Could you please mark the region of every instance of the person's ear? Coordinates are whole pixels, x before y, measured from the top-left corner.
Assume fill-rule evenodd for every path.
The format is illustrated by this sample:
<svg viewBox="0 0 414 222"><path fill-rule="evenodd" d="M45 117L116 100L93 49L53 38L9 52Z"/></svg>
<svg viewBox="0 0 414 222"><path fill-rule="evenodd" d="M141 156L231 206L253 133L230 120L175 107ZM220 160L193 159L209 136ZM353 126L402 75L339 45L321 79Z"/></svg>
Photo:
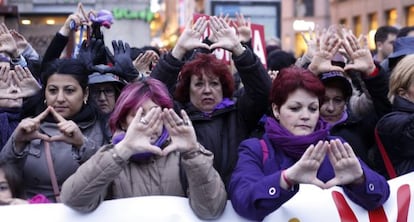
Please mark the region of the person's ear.
<svg viewBox="0 0 414 222"><path fill-rule="evenodd" d="M404 89L400 87L399 89L398 87L397 94L401 97L406 98L407 94L407 91Z"/></svg>
<svg viewBox="0 0 414 222"><path fill-rule="evenodd" d="M278 120L280 119L280 112L279 107L275 104L273 103L271 104L272 108L272 112L274 117Z"/></svg>

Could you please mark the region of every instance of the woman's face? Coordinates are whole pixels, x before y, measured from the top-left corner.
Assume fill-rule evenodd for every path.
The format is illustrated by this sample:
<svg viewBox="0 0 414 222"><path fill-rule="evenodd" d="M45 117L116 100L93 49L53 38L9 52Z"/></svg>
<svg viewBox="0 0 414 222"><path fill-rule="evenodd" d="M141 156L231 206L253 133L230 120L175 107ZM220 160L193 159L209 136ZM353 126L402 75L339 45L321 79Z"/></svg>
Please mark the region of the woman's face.
<svg viewBox="0 0 414 222"><path fill-rule="evenodd" d="M209 113L213 111L217 104L221 102L223 98L223 94L222 87L220 80L217 76L212 75L208 75L203 74L202 76L198 76L194 75L191 76L190 89L190 102L197 108L201 111Z"/></svg>
<svg viewBox="0 0 414 222"><path fill-rule="evenodd" d="M320 114L323 119L330 123L334 123L338 121L342 118L346 105L345 97L344 97L343 93L340 89L332 87L326 87L325 95L323 104L322 105L320 110Z"/></svg>
<svg viewBox="0 0 414 222"><path fill-rule="evenodd" d="M22 107L23 103L23 99L21 98L17 98L19 99L0 99L0 107L3 108L18 108ZM21 89L14 84L11 84L7 90L7 94L12 95L17 95L15 94L21 93Z"/></svg>
<svg viewBox="0 0 414 222"><path fill-rule="evenodd" d="M114 108L116 100L116 91L114 85L111 83L101 83L99 84L95 84L89 87L90 88L91 96L94 100L98 106L102 113L108 114L112 112Z"/></svg>
<svg viewBox="0 0 414 222"><path fill-rule="evenodd" d="M46 102L48 106L52 106L59 114L65 118L70 118L79 112L83 104L86 100L88 96L88 92L86 89L86 93L84 93L79 83L75 78L70 75L62 74L54 74L49 77L46 85L45 94Z"/></svg>
<svg viewBox="0 0 414 222"><path fill-rule="evenodd" d="M0 202L2 201L6 201L12 198L12 193L8 183L6 179L5 173L4 173L3 169L0 168Z"/></svg>
<svg viewBox="0 0 414 222"><path fill-rule="evenodd" d="M142 115L145 119L145 115L152 109L154 108L161 107L155 103L150 99L146 100L141 106L143 109L143 111ZM136 111L138 110L131 110L128 114L126 118L126 123L122 125L122 129L123 128L126 130L132 121L136 114ZM156 140L161 136L162 130L162 124L160 124L153 134L150 139L150 143L154 144Z"/></svg>
<svg viewBox="0 0 414 222"><path fill-rule="evenodd" d="M294 135L299 136L303 136L311 134L314 130L318 121L319 115L319 101L317 96L308 92L303 89L299 88L290 94L289 95L285 103L279 108L274 104L272 104L272 110L274 115L279 121L281 125Z"/></svg>

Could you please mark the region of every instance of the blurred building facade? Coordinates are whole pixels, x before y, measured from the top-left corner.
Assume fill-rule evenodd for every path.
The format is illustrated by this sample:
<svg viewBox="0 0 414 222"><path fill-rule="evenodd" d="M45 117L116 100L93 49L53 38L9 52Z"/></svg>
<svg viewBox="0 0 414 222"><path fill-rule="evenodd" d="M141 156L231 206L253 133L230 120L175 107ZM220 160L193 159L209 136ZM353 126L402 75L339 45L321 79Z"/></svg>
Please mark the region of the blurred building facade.
<svg viewBox="0 0 414 222"><path fill-rule="evenodd" d="M294 52L296 56L300 56L307 48L300 34L318 26L327 27L332 24L341 24L353 30L355 34L369 34L370 46L373 47L373 36L378 27L384 25L393 25L399 27L414 25L414 0L282 0L243 0L239 1L231 0L0 0L0 22L5 22L8 27L15 29L24 35L41 55L68 15L76 11L78 2L82 2L85 11L106 9L112 12L115 18L114 24L109 30L104 29L105 43L110 46L111 40L121 39L127 41L130 45L140 47L146 45L153 45L170 48L173 46L189 18L195 13L211 15L229 14L231 18L235 16L235 12L239 12L251 18L252 22L264 25L266 40L274 37L281 38L281 49ZM74 43L79 37L74 36Z"/></svg>
<svg viewBox="0 0 414 222"><path fill-rule="evenodd" d="M358 36L361 34L367 34L369 38L370 48L373 49L374 47L373 37L378 27L385 25L391 25L399 28L405 26L410 26L414 25L414 0L396 0L392 1L388 0L283 0L282 9L282 48L289 51L293 51L296 56L300 56L306 49L306 45L301 36L301 32L307 32L309 28L313 29L317 25L320 27L327 27L332 24L340 24L352 30Z"/></svg>

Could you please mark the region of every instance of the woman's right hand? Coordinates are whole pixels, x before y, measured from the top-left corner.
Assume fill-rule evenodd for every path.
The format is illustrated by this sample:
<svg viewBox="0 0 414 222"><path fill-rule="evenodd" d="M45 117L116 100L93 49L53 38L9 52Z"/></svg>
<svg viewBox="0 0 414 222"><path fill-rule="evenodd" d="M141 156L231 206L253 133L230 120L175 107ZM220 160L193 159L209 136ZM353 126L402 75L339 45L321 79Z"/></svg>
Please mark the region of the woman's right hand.
<svg viewBox="0 0 414 222"><path fill-rule="evenodd" d="M284 181L285 183L281 183L282 187L286 189L290 188L286 185L289 183L296 184L304 183L302 184L313 184L319 187L324 188L325 186L324 182L323 182L317 178L317 174L318 170L326 155L326 153L329 147L329 141L320 141L315 145L310 145L300 159L292 166L285 170L285 176L288 182ZM281 181L285 179L281 174Z"/></svg>
<svg viewBox="0 0 414 222"><path fill-rule="evenodd" d="M161 114L161 107L153 108L145 115L144 115L142 106L137 111L135 116L128 127L125 136L123 140L116 144L114 148L120 157L125 160L130 158L133 154L138 153L144 153L149 152L153 153L157 155L162 155L162 150L158 147L151 144L151 138L159 127L163 124Z"/></svg>
<svg viewBox="0 0 414 222"><path fill-rule="evenodd" d="M197 19L197 21L193 24L192 25L192 20L188 22L185 29L177 41L177 42L171 53L173 57L179 60L183 59L186 52L190 51L196 48L203 48L210 49L210 47L206 44L200 41L207 27L208 23L208 22L205 17L201 17Z"/></svg>
<svg viewBox="0 0 414 222"><path fill-rule="evenodd" d="M60 28L59 33L63 35L64 36L69 36L69 34L73 31L77 31L78 29L82 24L82 17L80 14L74 13L68 16L63 26ZM74 25L74 27L71 27L71 23L75 24Z"/></svg>
<svg viewBox="0 0 414 222"><path fill-rule="evenodd" d="M47 135L39 132L40 125L44 118L49 114L51 107L47 107L44 111L37 116L33 118L26 118L21 121L16 128L15 131L14 139L15 143L15 150L17 153L21 153L23 151L25 144L29 142L34 139L39 139L47 141L51 140L49 139L51 138Z"/></svg>

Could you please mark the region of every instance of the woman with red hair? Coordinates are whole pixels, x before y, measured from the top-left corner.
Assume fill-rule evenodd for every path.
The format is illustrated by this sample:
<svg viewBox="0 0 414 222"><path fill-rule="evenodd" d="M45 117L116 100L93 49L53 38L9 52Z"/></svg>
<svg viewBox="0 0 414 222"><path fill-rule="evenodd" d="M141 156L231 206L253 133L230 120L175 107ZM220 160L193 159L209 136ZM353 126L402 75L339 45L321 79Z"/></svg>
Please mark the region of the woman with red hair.
<svg viewBox="0 0 414 222"><path fill-rule="evenodd" d="M320 116L320 107L324 101L325 89L321 81L311 71L296 67L282 69L273 82L270 98L272 116L267 117L265 125L265 133L261 140L254 138L243 141L239 147L239 159L230 181L228 192L234 208L239 215L254 220L260 220L280 207L298 193L300 184L312 184L324 189L337 185L342 187L348 198L367 210L372 210L382 205L388 199L390 192L386 179L371 169L362 161L357 158L351 146L337 137L329 136L329 126Z"/></svg>
<svg viewBox="0 0 414 222"><path fill-rule="evenodd" d="M214 167L220 174L226 185L237 161L237 148L240 142L247 138L256 126L258 121L267 109L267 99L270 91L271 81L260 60L249 47L242 44L234 30L224 19L212 16L208 22L205 17L201 17L193 24L189 24L180 37L172 51L165 56L161 58L151 75L165 83L174 97L176 110L183 109L187 112L194 126L199 142L207 149L214 153ZM209 52L217 48L221 48L231 52L232 60L240 75L245 90L237 99L233 99L234 81L229 66ZM210 45L200 41L202 35L205 31L208 25L212 33L205 42L209 42Z"/></svg>

